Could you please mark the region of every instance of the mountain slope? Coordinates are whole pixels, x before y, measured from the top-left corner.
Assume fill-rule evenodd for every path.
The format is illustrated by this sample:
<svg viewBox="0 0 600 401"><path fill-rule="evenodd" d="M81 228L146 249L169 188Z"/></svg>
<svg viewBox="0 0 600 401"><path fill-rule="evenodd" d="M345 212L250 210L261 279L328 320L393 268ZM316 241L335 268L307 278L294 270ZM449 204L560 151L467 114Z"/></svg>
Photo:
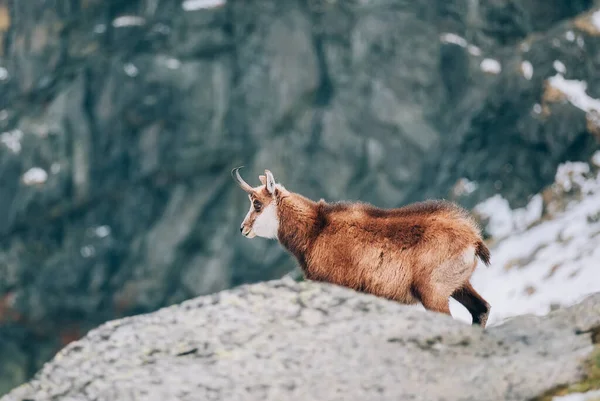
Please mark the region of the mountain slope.
<svg viewBox="0 0 600 401"><path fill-rule="evenodd" d="M528 205L522 209L512 210L501 196L495 196L478 205L475 210L485 224L486 231L493 237L490 243L493 263L487 268L480 264L472 279L474 286L493 307L488 324L495 325L508 318L523 314L543 315L555 307L571 305L579 301L587 295L600 291L600 150L592 158L589 163L577 162L562 164L557 170L555 182L543 192L532 197ZM470 315L457 303L452 301L451 310L456 318L470 322Z"/></svg>

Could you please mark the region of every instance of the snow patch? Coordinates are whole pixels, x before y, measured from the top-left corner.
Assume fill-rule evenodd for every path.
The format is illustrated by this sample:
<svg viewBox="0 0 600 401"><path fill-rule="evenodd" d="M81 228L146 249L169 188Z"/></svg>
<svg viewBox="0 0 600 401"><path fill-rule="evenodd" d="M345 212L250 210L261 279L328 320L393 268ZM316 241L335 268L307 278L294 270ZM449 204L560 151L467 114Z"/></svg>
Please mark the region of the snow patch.
<svg viewBox="0 0 600 401"><path fill-rule="evenodd" d="M208 9L222 6L227 2L224 0L184 0L182 4L182 8L186 11L191 11L203 9Z"/></svg>
<svg viewBox="0 0 600 401"><path fill-rule="evenodd" d="M553 62L553 66L556 71L562 74L565 74L566 72L566 67L561 61L557 60L556 60Z"/></svg>
<svg viewBox="0 0 600 401"><path fill-rule="evenodd" d="M175 58L170 58L166 60L166 64L169 69L177 69L181 66L181 62L177 59Z"/></svg>
<svg viewBox="0 0 600 401"><path fill-rule="evenodd" d="M600 111L600 100L590 97L586 92L587 88L587 84L585 81L573 80L566 80L560 73L548 79L549 84L563 93L574 106L584 111L589 112L593 110Z"/></svg>
<svg viewBox="0 0 600 401"><path fill-rule="evenodd" d="M493 74L499 74L501 71L501 65L498 61L494 59L487 58L481 61L480 67L482 71Z"/></svg>
<svg viewBox="0 0 600 401"><path fill-rule="evenodd" d="M591 159L591 161L595 166L600 167L600 151L596 151L593 155Z"/></svg>
<svg viewBox="0 0 600 401"><path fill-rule="evenodd" d="M9 76L8 71L6 68L2 67L0 67L0 81L4 81L4 80L8 79Z"/></svg>
<svg viewBox="0 0 600 401"><path fill-rule="evenodd" d="M569 162L560 164L555 175L555 181L563 191L568 192L572 190L576 186L580 188L584 187L587 180L584 176L590 172L590 167L587 163L581 162Z"/></svg>
<svg viewBox="0 0 600 401"><path fill-rule="evenodd" d="M122 27L135 26L140 26L145 24L145 20L144 18L139 16L128 15L126 16L121 16L114 19L112 23L113 27L118 28Z"/></svg>
<svg viewBox="0 0 600 401"><path fill-rule="evenodd" d="M47 172L43 169L38 167L33 167L26 172L22 177L23 183L26 185L37 185L45 183L47 180L48 176Z"/></svg>
<svg viewBox="0 0 600 401"><path fill-rule="evenodd" d="M543 197L539 194L537 194L532 197L528 203L524 208L520 208L513 211L513 226L515 230L520 231L527 229L527 227L541 219L543 211Z"/></svg>
<svg viewBox="0 0 600 401"><path fill-rule="evenodd" d="M591 17L591 21L595 28L599 31L600 31L600 10L595 12L594 12Z"/></svg>
<svg viewBox="0 0 600 401"><path fill-rule="evenodd" d="M94 33L100 34L105 33L107 28L105 24L98 24L94 26Z"/></svg>
<svg viewBox="0 0 600 401"><path fill-rule="evenodd" d="M456 34L452 33L445 33L441 35L440 36L440 40L444 43L448 43L455 44L462 47L466 47L468 46L468 42L462 37Z"/></svg>
<svg viewBox="0 0 600 401"><path fill-rule="evenodd" d="M9 131L0 134L0 142L2 143L14 153L16 154L20 153L21 149L21 141L23 137L23 132L17 128L13 130Z"/></svg>
<svg viewBox="0 0 600 401"><path fill-rule="evenodd" d="M80 254L81 252L82 257L87 258L94 256L96 252L95 253L95 248L91 245L86 245L80 249Z"/></svg>
<svg viewBox="0 0 600 401"><path fill-rule="evenodd" d="M477 183L468 179L463 177L459 179L453 187L453 191L455 196L461 196L468 195L474 192L478 187Z"/></svg>
<svg viewBox="0 0 600 401"><path fill-rule="evenodd" d="M540 114L542 112L542 108L540 104L538 103L536 103L535 105L534 103L533 110L536 114Z"/></svg>
<svg viewBox="0 0 600 401"><path fill-rule="evenodd" d="M463 183L465 193L469 194L473 192L478 188L477 183L476 183L465 178L463 178L461 182Z"/></svg>
<svg viewBox="0 0 600 401"><path fill-rule="evenodd" d="M137 67L133 64L132 63L128 63L124 65L124 70L127 75L131 77L134 77L138 75L139 71Z"/></svg>
<svg viewBox="0 0 600 401"><path fill-rule="evenodd" d="M481 49L479 47L470 44L469 46L468 44L468 51L471 55L476 56L480 56L482 53Z"/></svg>
<svg viewBox="0 0 600 401"><path fill-rule="evenodd" d="M563 212L555 214L551 219L541 220L542 200L538 193L524 209L511 210L503 198L497 195L479 205L474 209L487 213L490 217L488 229L492 235L496 234L491 249L491 268L481 266L475 272L471 281L474 287L492 306L488 327L500 324L512 317L525 314L544 315L555 308L573 305L592 293L600 292L597 262L600 257L600 173L580 162L569 162L561 165L556 173L556 183L564 188L579 186L584 189L584 197L571 200ZM457 319L470 323L472 318L463 306L451 299L450 306L452 315ZM600 159L600 150L593 158ZM532 226L527 223L532 221L538 223Z"/></svg>
<svg viewBox="0 0 600 401"><path fill-rule="evenodd" d="M486 228L490 235L495 238L499 239L507 237L510 234L524 230L529 226L541 218L543 207L543 201L541 195L535 195L524 208L513 210L511 209L508 201L500 195L497 194L474 207L475 212L488 221Z"/></svg>
<svg viewBox="0 0 600 401"><path fill-rule="evenodd" d="M565 38L568 40L566 41L573 42L575 39L575 35L573 31L570 30L565 33Z"/></svg>
<svg viewBox="0 0 600 401"><path fill-rule="evenodd" d="M468 43L466 39L456 34L452 33L444 33L440 35L440 39L442 43L450 44L454 44L467 49L470 54L474 56L478 56L482 53L480 48L474 45Z"/></svg>
<svg viewBox="0 0 600 401"><path fill-rule="evenodd" d="M533 74L533 67L530 61L524 61L521 63L521 67L523 75L527 80L530 80L532 78Z"/></svg>
<svg viewBox="0 0 600 401"><path fill-rule="evenodd" d="M104 238L110 235L111 231L110 227L106 225L102 225L104 226L98 226L94 231L95 235L100 238Z"/></svg>

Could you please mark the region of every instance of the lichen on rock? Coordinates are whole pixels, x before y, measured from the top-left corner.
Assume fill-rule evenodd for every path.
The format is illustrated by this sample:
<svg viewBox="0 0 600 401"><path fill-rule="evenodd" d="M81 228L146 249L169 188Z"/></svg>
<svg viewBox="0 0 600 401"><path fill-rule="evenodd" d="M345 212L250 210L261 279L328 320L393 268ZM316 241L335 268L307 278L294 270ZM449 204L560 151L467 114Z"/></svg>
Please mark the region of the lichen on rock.
<svg viewBox="0 0 600 401"><path fill-rule="evenodd" d="M600 326L600 295L591 296L578 305L551 313L545 317L523 316L499 326L484 330L441 314L428 312L336 286L283 279L252 285L247 285L208 296L199 297L155 312L105 323L63 349L32 380L9 393L1 401L32 399L39 401L65 399L82 401L192 399L234 400L365 400L471 400L486 401L530 399L559 384L575 383L585 377L585 362L595 349L592 343L593 328Z"/></svg>

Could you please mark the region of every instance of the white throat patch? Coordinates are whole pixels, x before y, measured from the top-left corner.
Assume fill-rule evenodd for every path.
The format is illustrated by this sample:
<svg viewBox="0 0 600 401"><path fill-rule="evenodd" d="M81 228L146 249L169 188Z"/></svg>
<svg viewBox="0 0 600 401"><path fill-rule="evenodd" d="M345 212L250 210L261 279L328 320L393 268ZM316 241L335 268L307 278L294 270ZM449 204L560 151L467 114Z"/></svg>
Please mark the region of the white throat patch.
<svg viewBox="0 0 600 401"><path fill-rule="evenodd" d="M265 238L270 238L272 239L277 238L277 235L279 223L276 207L272 201L257 217L254 222L253 231L257 236Z"/></svg>

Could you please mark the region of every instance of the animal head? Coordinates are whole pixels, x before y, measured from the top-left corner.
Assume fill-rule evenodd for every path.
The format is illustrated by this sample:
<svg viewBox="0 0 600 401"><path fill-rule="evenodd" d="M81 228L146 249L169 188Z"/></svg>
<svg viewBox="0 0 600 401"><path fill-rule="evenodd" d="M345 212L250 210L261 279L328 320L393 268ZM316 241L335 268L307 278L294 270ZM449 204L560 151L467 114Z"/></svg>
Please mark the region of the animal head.
<svg viewBox="0 0 600 401"><path fill-rule="evenodd" d="M248 195L250 203L250 207L240 227L241 233L248 238L253 238L257 236L265 238L277 238L279 223L276 198L281 192L285 190L281 185L276 183L272 173L269 170L265 170L265 175L260 175L259 179L262 185L253 187L241 178L238 167L232 170L232 175L234 179L238 184Z"/></svg>

